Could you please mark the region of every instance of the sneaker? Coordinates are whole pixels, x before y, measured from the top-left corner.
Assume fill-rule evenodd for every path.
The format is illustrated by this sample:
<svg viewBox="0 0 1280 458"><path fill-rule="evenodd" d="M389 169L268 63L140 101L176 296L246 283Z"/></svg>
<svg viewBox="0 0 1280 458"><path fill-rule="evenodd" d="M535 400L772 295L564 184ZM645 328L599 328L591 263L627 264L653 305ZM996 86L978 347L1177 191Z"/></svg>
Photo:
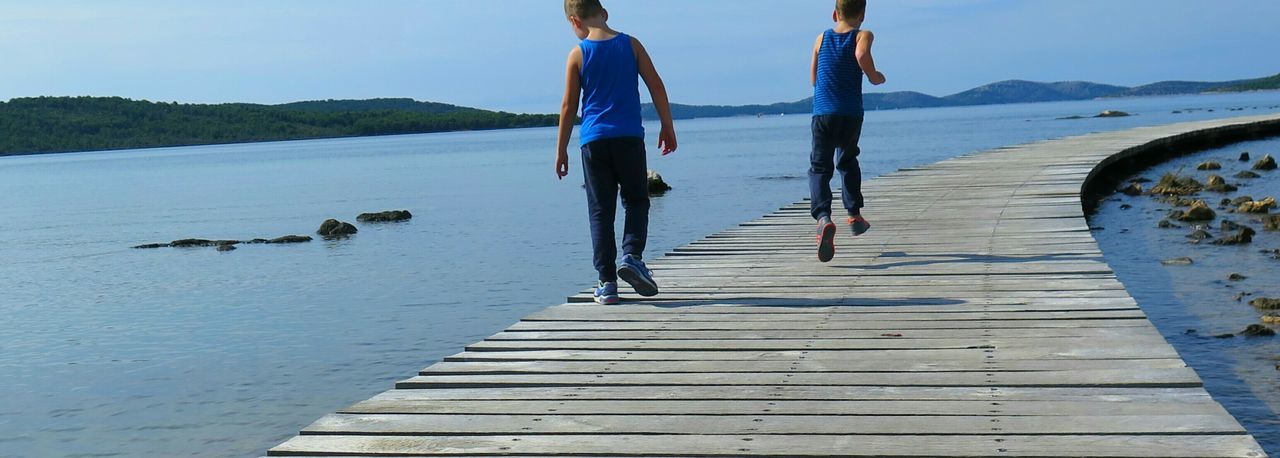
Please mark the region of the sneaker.
<svg viewBox="0 0 1280 458"><path fill-rule="evenodd" d="M861 216L852 216L848 218L847 223L851 229L853 236L859 236L868 231L871 227L870 223L866 219Z"/></svg>
<svg viewBox="0 0 1280 458"><path fill-rule="evenodd" d="M630 284L637 293L642 296L649 297L658 294L658 286L652 277L652 273L639 258L634 257L630 255L624 255L621 263L617 270L618 277Z"/></svg>
<svg viewBox="0 0 1280 458"><path fill-rule="evenodd" d="M833 258L835 250L834 243L834 239L836 227L829 217L824 216L818 220L817 234L818 244L818 258L820 262L828 262Z"/></svg>
<svg viewBox="0 0 1280 458"><path fill-rule="evenodd" d="M615 305L619 303L620 299L617 290L617 282L608 282L598 281L597 286L594 291L594 299L596 303L607 305Z"/></svg>

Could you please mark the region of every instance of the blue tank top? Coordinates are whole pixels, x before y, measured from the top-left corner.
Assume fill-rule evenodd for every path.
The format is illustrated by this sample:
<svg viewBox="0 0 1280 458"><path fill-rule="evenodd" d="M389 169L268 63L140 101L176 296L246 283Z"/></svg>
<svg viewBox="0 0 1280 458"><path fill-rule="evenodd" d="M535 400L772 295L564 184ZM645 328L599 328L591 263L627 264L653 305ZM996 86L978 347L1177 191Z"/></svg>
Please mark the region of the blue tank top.
<svg viewBox="0 0 1280 458"><path fill-rule="evenodd" d="M821 46L819 50L816 83L814 87L813 115L827 115L831 114L851 116L863 116L862 80L863 73L855 58L856 37L859 31L855 30L842 34L830 29L824 32Z"/></svg>
<svg viewBox="0 0 1280 458"><path fill-rule="evenodd" d="M638 68L630 37L621 33L611 39L601 41L583 40L580 45L583 58L581 74L582 102L580 141L583 145L596 140L621 137L644 137L641 115Z"/></svg>

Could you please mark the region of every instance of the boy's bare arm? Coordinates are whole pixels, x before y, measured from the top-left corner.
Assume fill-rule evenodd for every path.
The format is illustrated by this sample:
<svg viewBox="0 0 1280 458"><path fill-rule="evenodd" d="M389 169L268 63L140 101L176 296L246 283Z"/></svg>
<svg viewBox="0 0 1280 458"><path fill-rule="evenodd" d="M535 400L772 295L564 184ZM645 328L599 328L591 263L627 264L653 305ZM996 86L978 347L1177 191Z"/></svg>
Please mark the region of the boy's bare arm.
<svg viewBox="0 0 1280 458"><path fill-rule="evenodd" d="M823 39L823 35L819 34L813 46L811 64L810 72L811 82L811 86L816 86L819 55Z"/></svg>
<svg viewBox="0 0 1280 458"><path fill-rule="evenodd" d="M667 93L663 82L658 74L650 57L640 42L633 37L631 41L634 53L637 60L638 70L648 89L661 122L661 127L657 146L664 156L675 151L677 147L677 141Z"/></svg>
<svg viewBox="0 0 1280 458"><path fill-rule="evenodd" d="M869 82L875 85L883 84L886 80L885 76L876 69L874 60L871 51L872 44L874 40L874 36L870 30L864 30L858 33L855 56L860 67L867 76Z"/></svg>
<svg viewBox="0 0 1280 458"><path fill-rule="evenodd" d="M557 149L555 162L556 174L560 180L568 174L568 157L567 150L578 110L581 90L581 76L580 71L582 64L581 48L574 47L569 54L566 66L566 84L560 112L557 141Z"/></svg>

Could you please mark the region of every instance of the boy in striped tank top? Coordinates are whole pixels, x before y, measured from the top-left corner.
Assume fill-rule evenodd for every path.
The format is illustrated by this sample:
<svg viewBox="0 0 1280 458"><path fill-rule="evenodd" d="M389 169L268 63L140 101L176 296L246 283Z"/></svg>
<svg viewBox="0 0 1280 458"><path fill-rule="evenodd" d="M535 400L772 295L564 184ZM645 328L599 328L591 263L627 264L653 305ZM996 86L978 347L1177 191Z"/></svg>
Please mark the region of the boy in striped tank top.
<svg viewBox="0 0 1280 458"><path fill-rule="evenodd" d="M607 25L608 13L597 0L564 0L566 16L581 43L570 51L566 71L566 88L561 108L555 165L557 176L561 179L568 174L568 146L580 100L582 105L580 139L593 249L593 264L599 274L593 296L598 304L615 304L619 302L617 283L618 278L628 282L640 296L656 296L658 288L642 258L647 236L649 202L646 157L638 85L638 79L644 79L661 122L657 145L664 156L676 150L677 144L666 90L647 52L638 40L612 29ZM625 211L621 261L616 265L617 251L614 229L618 193Z"/></svg>
<svg viewBox="0 0 1280 458"><path fill-rule="evenodd" d="M832 18L837 24L818 36L814 44L811 65L811 82L814 86L811 163L808 174L811 200L811 215L818 223L818 257L821 262L829 262L834 255L834 240L836 229L831 217L832 197L830 183L835 170L841 175L843 204L848 214L847 222L854 236L864 234L871 226L860 213L863 203L861 188L861 173L857 157L860 152L858 145L863 122L862 79L864 73L873 85L885 83L885 76L877 70L871 52L873 36L869 30L860 30L865 17L866 0L837 0Z"/></svg>

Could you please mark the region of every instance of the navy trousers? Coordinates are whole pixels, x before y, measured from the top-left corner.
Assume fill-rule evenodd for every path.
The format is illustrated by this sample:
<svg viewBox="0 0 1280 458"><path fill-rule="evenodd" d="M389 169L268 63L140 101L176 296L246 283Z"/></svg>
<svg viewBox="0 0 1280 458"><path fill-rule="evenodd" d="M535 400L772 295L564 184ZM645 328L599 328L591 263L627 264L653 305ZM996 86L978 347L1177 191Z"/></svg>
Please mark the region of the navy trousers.
<svg viewBox="0 0 1280 458"><path fill-rule="evenodd" d="M815 115L812 120L812 137L811 164L808 172L811 203L811 214L815 220L831 215L832 199L830 183L835 171L839 172L842 184L842 198L844 207L850 216L858 215L864 204L861 188L861 171L857 157L860 153L859 144L863 121L863 116L854 117L839 115Z"/></svg>
<svg viewBox="0 0 1280 458"><path fill-rule="evenodd" d="M619 190L625 215L622 243L623 253L641 259L647 240L648 215L650 206L648 190L646 154L643 139L638 137L621 137L597 140L582 146L582 159L588 206L590 227L593 249L593 262L600 281L610 282L617 281L616 264L618 258L615 236L615 220Z"/></svg>

